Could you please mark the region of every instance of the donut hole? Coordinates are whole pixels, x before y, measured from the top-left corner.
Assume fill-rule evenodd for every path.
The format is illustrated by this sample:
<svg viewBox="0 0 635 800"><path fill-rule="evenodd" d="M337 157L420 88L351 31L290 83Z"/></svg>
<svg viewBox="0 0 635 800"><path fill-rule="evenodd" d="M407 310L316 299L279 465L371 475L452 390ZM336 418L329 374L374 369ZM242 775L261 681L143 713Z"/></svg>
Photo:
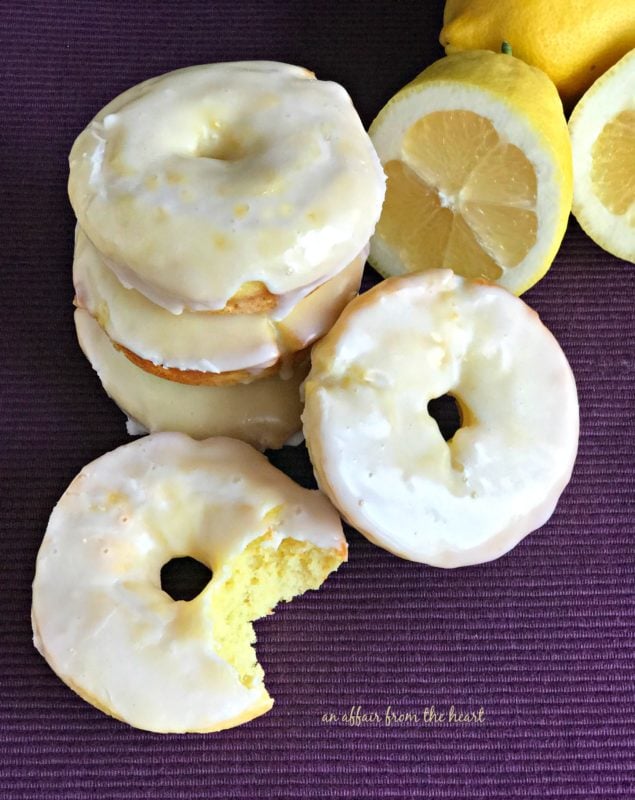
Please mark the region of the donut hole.
<svg viewBox="0 0 635 800"><path fill-rule="evenodd" d="M240 139L229 132L213 130L207 130L199 139L196 145L193 155L197 158L205 158L228 162L237 161L243 159L248 153L252 149L244 139Z"/></svg>
<svg viewBox="0 0 635 800"><path fill-rule="evenodd" d="M160 573L161 589L176 601L182 600L189 601L194 599L206 588L212 577L212 572L206 565L191 557L181 557L172 559L163 566Z"/></svg>
<svg viewBox="0 0 635 800"><path fill-rule="evenodd" d="M445 394L441 396L430 400L427 407L428 412L438 425L439 430L445 441L451 440L457 431L462 427L463 421L460 405L455 397L450 394Z"/></svg>

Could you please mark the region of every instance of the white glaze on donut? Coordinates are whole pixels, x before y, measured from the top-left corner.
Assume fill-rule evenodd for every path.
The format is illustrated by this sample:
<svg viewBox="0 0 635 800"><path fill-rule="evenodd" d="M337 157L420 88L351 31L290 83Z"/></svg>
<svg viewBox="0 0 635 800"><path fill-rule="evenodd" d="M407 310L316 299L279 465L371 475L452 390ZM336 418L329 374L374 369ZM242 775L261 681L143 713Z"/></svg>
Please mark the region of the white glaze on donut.
<svg viewBox="0 0 635 800"><path fill-rule="evenodd" d="M312 368L305 384L304 432L319 483L349 522L377 544L403 557L441 567L456 567L490 560L502 555L549 518L571 474L578 446L578 404L574 378L561 348L533 310L502 288L464 281L449 271L440 270L385 281L349 304L330 333L312 351ZM463 414L463 427L446 443L427 407L430 400L448 393L456 398Z"/></svg>
<svg viewBox="0 0 635 800"><path fill-rule="evenodd" d="M133 364L120 352L116 350L97 322L84 309L76 309L75 322L80 346L99 377L106 392L129 417L148 431L180 431L199 439L217 435L233 436L251 444L259 449L280 448L301 428L300 416L302 408L298 388L307 373L308 365L299 365L286 380L278 376L256 380L251 383L225 386L194 386L163 379L144 371Z"/></svg>
<svg viewBox="0 0 635 800"><path fill-rule="evenodd" d="M172 311L221 309L246 282L261 281L274 295L291 295L291 304L297 302L304 286L314 287L349 264L370 239L382 207L385 185L379 160L346 91L336 83L319 81L302 68L271 62L238 62L185 68L147 81L123 93L100 111L76 141L70 155L69 195L80 225L118 273L119 279Z"/></svg>
<svg viewBox="0 0 635 800"><path fill-rule="evenodd" d="M124 288L104 263L96 249L78 227L76 236L73 277L78 305L97 319L110 338L144 359L165 367L218 373L244 369L256 371L270 366L287 354L306 348L329 329L346 304L358 290L367 253L367 248L339 274L325 283L301 301L284 320L277 321L267 314L216 314L185 311L177 316L152 303L137 291Z"/></svg>
<svg viewBox="0 0 635 800"><path fill-rule="evenodd" d="M301 488L249 446L234 440L222 438L196 442L181 434L167 433L146 437L104 455L81 470L53 510L37 559L32 610L35 644L58 675L90 703L135 726L156 732L215 731L268 711L273 702L260 680L248 687L221 654L214 635L218 593L232 577L232 562L249 544L264 536L262 547L277 549L286 538L345 556L346 544L338 515L321 493ZM214 574L206 589L191 602L174 601L161 589L160 572L164 563L187 554L208 565Z"/></svg>

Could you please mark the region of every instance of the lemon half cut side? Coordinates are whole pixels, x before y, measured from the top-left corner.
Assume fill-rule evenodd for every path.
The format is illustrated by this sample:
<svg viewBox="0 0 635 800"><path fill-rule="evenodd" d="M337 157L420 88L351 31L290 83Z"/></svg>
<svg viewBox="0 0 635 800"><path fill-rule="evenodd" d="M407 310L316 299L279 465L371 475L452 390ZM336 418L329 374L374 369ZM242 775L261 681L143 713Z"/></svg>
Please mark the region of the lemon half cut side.
<svg viewBox="0 0 635 800"><path fill-rule="evenodd" d="M605 250L627 261L635 262L635 48L594 83L577 105L569 121L574 163L574 185L573 212L581 226L590 237Z"/></svg>
<svg viewBox="0 0 635 800"><path fill-rule="evenodd" d="M392 98L371 125L370 133L387 175L387 192L382 214L371 243L370 263L385 277L447 266L463 277L493 281L519 295L544 276L557 251L565 231L572 198L571 150L562 106L555 87L544 74L512 56L483 50L449 56L434 63Z"/></svg>

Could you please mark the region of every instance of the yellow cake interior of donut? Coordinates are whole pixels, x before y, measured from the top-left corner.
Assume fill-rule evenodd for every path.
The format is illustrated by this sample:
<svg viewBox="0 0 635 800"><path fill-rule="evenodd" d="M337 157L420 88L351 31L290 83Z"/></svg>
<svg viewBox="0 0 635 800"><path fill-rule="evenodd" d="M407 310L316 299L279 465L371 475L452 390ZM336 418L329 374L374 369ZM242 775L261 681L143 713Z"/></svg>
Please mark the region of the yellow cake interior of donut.
<svg viewBox="0 0 635 800"><path fill-rule="evenodd" d="M336 569L345 558L345 551L321 549L310 543L289 538L282 540L277 548L272 545L272 532L253 540L228 566L231 571L230 577L219 585L211 595L214 643L218 654L236 669L243 684L250 686L262 680L264 674L253 647L256 637L252 622L272 612L278 602L287 601L308 590L319 588L330 572Z"/></svg>

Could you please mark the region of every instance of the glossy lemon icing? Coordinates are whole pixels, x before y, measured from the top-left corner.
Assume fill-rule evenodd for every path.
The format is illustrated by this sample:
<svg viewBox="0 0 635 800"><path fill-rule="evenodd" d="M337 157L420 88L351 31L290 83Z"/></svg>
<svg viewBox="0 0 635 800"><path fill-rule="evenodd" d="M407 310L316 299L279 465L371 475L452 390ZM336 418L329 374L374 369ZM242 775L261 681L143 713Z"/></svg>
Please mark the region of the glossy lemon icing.
<svg viewBox="0 0 635 800"><path fill-rule="evenodd" d="M133 287L171 311L220 309L248 282L259 281L292 306L305 286L315 287L350 263L368 242L379 216L386 186L380 162L346 91L336 83L317 80L304 68L264 61L203 65L182 69L147 81L124 92L101 110L75 141L70 156L69 196L80 224L125 285Z"/></svg>
<svg viewBox="0 0 635 800"><path fill-rule="evenodd" d="M319 484L349 522L377 544L403 557L441 567L454 567L486 561L502 555L549 518L570 477L577 452L579 417L575 380L562 349L532 309L500 287L464 281L446 269L388 280L352 301L327 336L312 351L312 368L305 385L304 433ZM447 443L427 409L429 401L447 394L455 397L463 415L462 426Z"/></svg>
<svg viewBox="0 0 635 800"><path fill-rule="evenodd" d="M260 449L280 448L301 429L301 405L299 387L308 370L308 364L299 365L286 378L275 376L256 380L251 383L226 386L197 386L178 383L152 375L136 366L114 347L107 335L86 310L75 309L75 322L79 343L84 353L97 373L106 392L132 421L132 429L151 431L180 431L198 439L219 435L237 437Z"/></svg>
<svg viewBox="0 0 635 800"><path fill-rule="evenodd" d="M153 303L135 289L126 289L107 266L96 249L79 227L76 234L73 274L77 304L88 311L100 324L111 339L144 359L165 367L217 373L248 369L256 372L274 364L287 354L306 348L329 329L346 304L358 290L367 253L367 247L343 270L300 301L286 318L278 320L269 314L219 314L185 311L178 316Z"/></svg>

